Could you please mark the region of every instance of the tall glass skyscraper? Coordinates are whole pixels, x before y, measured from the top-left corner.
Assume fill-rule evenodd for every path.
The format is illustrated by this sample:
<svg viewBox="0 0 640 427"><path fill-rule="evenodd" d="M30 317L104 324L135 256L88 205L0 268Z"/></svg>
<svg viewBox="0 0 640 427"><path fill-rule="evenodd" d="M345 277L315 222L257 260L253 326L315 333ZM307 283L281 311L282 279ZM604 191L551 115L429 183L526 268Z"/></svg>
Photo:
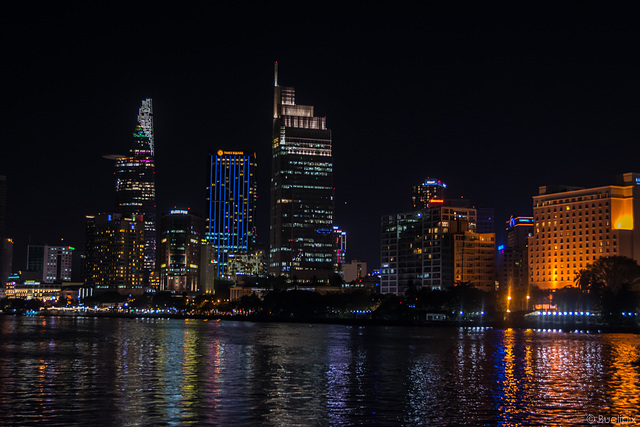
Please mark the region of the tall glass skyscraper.
<svg viewBox="0 0 640 427"><path fill-rule="evenodd" d="M325 117L314 117L314 106L295 105L295 88L281 87L278 83L278 71L276 62L275 68L273 133L272 148L271 202L269 272L273 275L282 275L302 281L325 280L334 272L333 257L334 253L333 222L334 199L331 131L327 129Z"/></svg>
<svg viewBox="0 0 640 427"><path fill-rule="evenodd" d="M227 269L228 257L229 253L247 253L255 243L255 237L256 233L254 220L257 194L255 177L256 159L255 153L239 151L226 151L221 150L210 154L210 177L208 191L209 213L207 223L206 238L217 250L217 276L224 276Z"/></svg>
<svg viewBox="0 0 640 427"><path fill-rule="evenodd" d="M156 207L155 184L154 145L152 99L144 99L139 109L137 118L138 124L133 135L133 139L128 155L118 156L109 156L116 160L116 212L122 214L127 218L142 217L144 222L144 260L145 280L147 280L150 273L154 271L156 266Z"/></svg>

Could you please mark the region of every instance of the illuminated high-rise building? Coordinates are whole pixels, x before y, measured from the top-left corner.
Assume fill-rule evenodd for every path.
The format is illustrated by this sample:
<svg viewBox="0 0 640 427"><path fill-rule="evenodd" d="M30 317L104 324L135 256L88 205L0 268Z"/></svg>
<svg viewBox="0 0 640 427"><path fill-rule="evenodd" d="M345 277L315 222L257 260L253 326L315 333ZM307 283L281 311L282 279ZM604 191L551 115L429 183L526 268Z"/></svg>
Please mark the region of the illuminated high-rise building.
<svg viewBox="0 0 640 427"><path fill-rule="evenodd" d="M640 173L626 173L618 177L618 184L592 188L549 186L540 186L538 195L533 197L533 235L529 240L529 283L541 288L554 290L570 285L574 285L577 273L601 257L612 256L625 256L640 262L640 228L635 223L640 216Z"/></svg>
<svg viewBox="0 0 640 427"><path fill-rule="evenodd" d="M120 214L109 214L103 213L95 216L86 216L87 234L87 274L86 283L93 286L99 290L115 290L124 294L133 293L142 293L144 285L144 265L145 229L142 215L135 217L126 218Z"/></svg>
<svg viewBox="0 0 640 427"><path fill-rule="evenodd" d="M273 275L282 275L305 282L315 280L326 281L334 271L334 250L333 221L334 199L331 131L327 129L325 117L314 117L314 106L299 105L295 104L295 89L278 85L277 62L275 70L272 154L270 236L269 272Z"/></svg>
<svg viewBox="0 0 640 427"><path fill-rule="evenodd" d="M257 195L255 178L256 156L253 152L219 150L215 153L210 153L210 177L208 189L209 215L206 226L206 239L216 249L216 256L217 276L224 276L226 272L229 254L247 254L255 243L256 231L254 222Z"/></svg>
<svg viewBox="0 0 640 427"><path fill-rule="evenodd" d="M433 199L444 200L445 198L447 185L440 180L428 178L423 183L412 187L412 205L413 209L424 209L428 207L428 203Z"/></svg>
<svg viewBox="0 0 640 427"><path fill-rule="evenodd" d="M201 292L200 280L201 244L203 237L204 222L201 217L195 215L184 209L175 209L161 217L161 234L159 255L160 259L160 289L165 291L196 292Z"/></svg>
<svg viewBox="0 0 640 427"><path fill-rule="evenodd" d="M346 261L347 241L347 233L339 228L338 226L333 226L333 234L335 247L334 248L334 273L343 275L343 267Z"/></svg>
<svg viewBox="0 0 640 427"><path fill-rule="evenodd" d="M126 217L130 217L142 215L144 219L145 246L144 251L144 274L146 283L156 266L156 205L155 182L154 144L152 99L144 99L139 109L137 118L138 124L133 134L133 140L127 155L119 155L105 156L116 160L116 212L122 214Z"/></svg>
<svg viewBox="0 0 640 427"><path fill-rule="evenodd" d="M529 278L528 263L528 249L529 237L533 236L534 221L533 217L512 217L507 221L506 236L506 244L498 246L496 262L498 279L501 289L528 289Z"/></svg>
<svg viewBox="0 0 640 427"><path fill-rule="evenodd" d="M383 215L381 221L381 273L380 292L384 294L391 293L403 297L411 284L419 288L429 288L438 291L455 285L455 235L475 231L477 216L476 209L445 206L441 203L432 203L428 208L418 211L387 215Z"/></svg>
<svg viewBox="0 0 640 427"><path fill-rule="evenodd" d="M29 244L27 250L27 270L33 272L38 272L43 283L67 282L71 281L73 252L75 248L68 246L35 245Z"/></svg>

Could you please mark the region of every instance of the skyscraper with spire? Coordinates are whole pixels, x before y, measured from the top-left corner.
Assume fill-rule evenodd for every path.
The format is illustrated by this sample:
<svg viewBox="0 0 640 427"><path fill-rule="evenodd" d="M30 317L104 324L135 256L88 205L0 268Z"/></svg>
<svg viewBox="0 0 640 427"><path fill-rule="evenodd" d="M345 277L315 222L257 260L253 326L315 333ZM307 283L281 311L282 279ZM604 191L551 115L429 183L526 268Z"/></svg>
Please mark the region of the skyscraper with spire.
<svg viewBox="0 0 640 427"><path fill-rule="evenodd" d="M155 270L156 262L156 207L155 184L154 143L152 99L148 98L143 100L138 112L137 121L138 123L133 134L132 144L127 155L108 156L116 161L116 213L122 214L127 218L135 218L144 220L144 276L147 281L149 274Z"/></svg>
<svg viewBox="0 0 640 427"><path fill-rule="evenodd" d="M295 105L295 88L283 87L278 84L278 66L276 61L274 72L274 113L273 120L269 272L273 275L282 275L305 282L314 280L325 281L334 272L333 259L334 249L333 224L334 199L331 131L327 129L325 117L314 117L314 106Z"/></svg>

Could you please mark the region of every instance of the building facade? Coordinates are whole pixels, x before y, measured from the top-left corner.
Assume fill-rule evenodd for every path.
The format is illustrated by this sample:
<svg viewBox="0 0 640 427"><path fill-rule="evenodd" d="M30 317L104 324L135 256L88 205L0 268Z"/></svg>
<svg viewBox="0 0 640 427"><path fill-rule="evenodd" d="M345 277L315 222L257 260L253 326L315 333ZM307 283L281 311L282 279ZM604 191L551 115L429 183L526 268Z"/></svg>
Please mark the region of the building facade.
<svg viewBox="0 0 640 427"><path fill-rule="evenodd" d="M34 272L38 272L40 275L39 279L44 283L70 282L72 279L73 252L75 248L67 246L34 245L30 243L27 248L27 271Z"/></svg>
<svg viewBox="0 0 640 427"><path fill-rule="evenodd" d="M74 248L70 246L54 246L44 245L44 251L45 259L43 265L43 283L71 282L73 252Z"/></svg>
<svg viewBox="0 0 640 427"><path fill-rule="evenodd" d="M327 127L325 117L315 117L313 106L297 105L295 101L295 89L278 85L277 63L275 73L272 148L270 234L269 271L273 276L284 276L304 282L316 280L325 281L334 273L334 249L333 226L334 197L331 131Z"/></svg>
<svg viewBox="0 0 640 427"><path fill-rule="evenodd" d="M347 243L347 233L335 225L333 228L334 246L335 244L334 253L334 273L342 275L343 273L343 267L346 261Z"/></svg>
<svg viewBox="0 0 640 427"><path fill-rule="evenodd" d="M477 215L477 222L476 233L495 233L494 219L495 213L495 209L486 207L476 207Z"/></svg>
<svg viewBox="0 0 640 427"><path fill-rule="evenodd" d="M14 243L12 238L5 237L0 240L0 287L4 286L8 278L12 273L11 273L13 266L13 247Z"/></svg>
<svg viewBox="0 0 640 427"><path fill-rule="evenodd" d="M255 153L239 151L228 151L221 150L210 154L210 176L208 190L209 215L206 226L206 238L216 249L216 275L221 277L225 275L228 263L229 253L241 254L248 253L255 244L256 235L255 220L255 215L257 192L255 175L256 165L256 157Z"/></svg>
<svg viewBox="0 0 640 427"><path fill-rule="evenodd" d="M131 293L142 293L144 286L144 271L145 225L143 216L127 218L120 214L109 214L104 213L94 216L87 216L87 274L91 277L87 278L87 284L91 285L100 291L105 290L114 290L124 294Z"/></svg>
<svg viewBox="0 0 640 427"><path fill-rule="evenodd" d="M204 237L204 222L202 218L182 209L175 209L162 216L161 221L160 260L160 289L164 291L193 292L201 292L200 280L201 244Z"/></svg>
<svg viewBox="0 0 640 427"><path fill-rule="evenodd" d="M618 184L592 188L549 186L539 187L539 194L533 197L534 232L529 241L529 283L544 289L554 290L575 284L576 276L580 270L585 268L599 258L607 256L624 256L640 261L640 227L635 223L640 217L640 173L627 173L618 177Z"/></svg>
<svg viewBox="0 0 640 427"><path fill-rule="evenodd" d="M437 199L444 200L446 197L446 189L447 185L442 181L437 179L427 178L422 184L414 185L412 188L412 205L413 209L426 209L429 203L433 199Z"/></svg>
<svg viewBox="0 0 640 427"><path fill-rule="evenodd" d="M367 263L362 261L354 260L349 263L344 264L343 273L343 277L345 282L349 283L355 280L361 279L367 276Z"/></svg>
<svg viewBox="0 0 640 427"><path fill-rule="evenodd" d="M499 286L504 289L528 289L529 285L528 245L529 237L533 236L534 221L533 217L512 217L507 221L506 236L506 244L498 246L497 259L496 263Z"/></svg>
<svg viewBox="0 0 640 427"><path fill-rule="evenodd" d="M228 262L228 268L226 277L236 282L240 281L241 283L246 278L265 277L267 273L266 268L266 250L259 248L255 248L249 252L237 253L233 252L229 253Z"/></svg>
<svg viewBox="0 0 640 427"><path fill-rule="evenodd" d="M496 281L495 266L495 233L477 233L470 231L465 231L454 235L454 283L469 283L480 290L489 291L495 290Z"/></svg>
<svg viewBox="0 0 640 427"><path fill-rule="evenodd" d="M426 209L412 212L382 216L381 233L381 271L380 292L384 294L390 293L402 296L412 286L419 288L425 287L436 290L454 286L456 281L469 281L483 279L480 285L484 286L485 271L494 267L493 257L489 260L485 244L495 245L495 234L479 235L475 234L477 217L476 210L472 208L449 206L440 201L436 203L429 203ZM459 236L458 250L461 266L456 280L456 236ZM478 265L481 258L486 258L482 262L490 262L490 266ZM464 249L467 242L473 247L469 250ZM478 273L474 277L470 273L471 268ZM469 255L465 261L464 255Z"/></svg>
<svg viewBox="0 0 640 427"><path fill-rule="evenodd" d="M138 123L133 134L133 140L127 155L113 155L105 157L115 160L116 196L116 212L128 218L135 217L142 215L144 222L144 281L148 283L149 277L156 267L156 233L157 223L155 181L155 163L154 158L155 152L153 126L153 111L151 99L144 99L139 109L137 119Z"/></svg>
<svg viewBox="0 0 640 427"><path fill-rule="evenodd" d="M29 244L27 247L27 271L38 271L42 272L44 269L44 263L45 255L44 257L45 249L45 245Z"/></svg>
<svg viewBox="0 0 640 427"><path fill-rule="evenodd" d="M199 283L201 291L206 294L215 294L215 281L218 270L217 265L217 251L214 245L205 238L201 242L201 246L200 251L201 255L200 262L200 274Z"/></svg>

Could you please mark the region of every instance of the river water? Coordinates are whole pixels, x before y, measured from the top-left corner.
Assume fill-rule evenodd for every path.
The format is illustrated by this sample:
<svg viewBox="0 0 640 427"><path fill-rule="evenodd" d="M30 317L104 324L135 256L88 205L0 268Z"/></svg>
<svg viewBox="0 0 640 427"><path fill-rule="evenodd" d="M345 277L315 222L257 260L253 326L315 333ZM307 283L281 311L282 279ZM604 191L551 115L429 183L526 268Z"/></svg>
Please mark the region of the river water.
<svg viewBox="0 0 640 427"><path fill-rule="evenodd" d="M167 319L134 319L62 317L20 317L0 315L0 425L110 425L114 426L161 425L271 425L275 426L354 425L553 425L640 421L640 370L631 363L640 356L640 336L628 334L596 334L525 330L497 330L476 328L396 327L266 323Z"/></svg>

